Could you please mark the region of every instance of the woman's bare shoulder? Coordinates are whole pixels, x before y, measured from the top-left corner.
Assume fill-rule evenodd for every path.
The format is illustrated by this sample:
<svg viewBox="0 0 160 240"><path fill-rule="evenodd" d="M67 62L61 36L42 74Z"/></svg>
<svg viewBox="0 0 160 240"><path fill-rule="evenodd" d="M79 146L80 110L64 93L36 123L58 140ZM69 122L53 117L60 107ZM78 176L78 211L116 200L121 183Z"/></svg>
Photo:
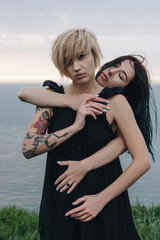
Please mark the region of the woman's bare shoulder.
<svg viewBox="0 0 160 240"><path fill-rule="evenodd" d="M117 94L115 95L109 99L110 101L110 106L115 108L118 107L119 108L120 106L120 108L125 106L126 108L127 106L130 107L130 106L125 96L121 94Z"/></svg>

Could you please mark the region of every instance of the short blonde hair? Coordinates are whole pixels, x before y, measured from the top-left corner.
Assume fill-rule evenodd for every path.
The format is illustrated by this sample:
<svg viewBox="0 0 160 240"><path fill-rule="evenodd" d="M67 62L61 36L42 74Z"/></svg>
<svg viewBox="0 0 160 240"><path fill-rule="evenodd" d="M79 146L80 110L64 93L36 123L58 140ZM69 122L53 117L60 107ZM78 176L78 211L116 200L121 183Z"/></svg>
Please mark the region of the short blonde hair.
<svg viewBox="0 0 160 240"><path fill-rule="evenodd" d="M89 31L84 28L80 29L72 29L65 32L61 34L56 38L51 50L51 53L52 61L59 71L61 76L63 77L64 75L67 76L66 67L77 58L77 53L79 53L85 50L86 53L92 52L95 62L95 67L97 68L100 64L100 60L102 56L102 54L96 37L93 33Z"/></svg>

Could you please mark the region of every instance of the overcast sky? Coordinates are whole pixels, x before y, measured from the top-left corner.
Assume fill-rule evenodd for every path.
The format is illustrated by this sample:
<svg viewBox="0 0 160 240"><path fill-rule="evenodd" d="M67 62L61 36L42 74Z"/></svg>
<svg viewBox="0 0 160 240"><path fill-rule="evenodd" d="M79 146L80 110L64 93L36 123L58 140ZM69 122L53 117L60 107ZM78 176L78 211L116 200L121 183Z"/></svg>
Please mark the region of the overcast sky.
<svg viewBox="0 0 160 240"><path fill-rule="evenodd" d="M154 81L160 81L160 0L136 0L132 1L126 0L113 1L103 0L87 0L83 1L69 0L29 0L25 1L21 0L0 0L0 81L26 81L26 79L31 81L41 81L47 78L53 79L58 77L58 73L52 65L49 54L52 43L55 37L60 33L70 28L77 27L85 27L93 32L97 35L104 57L103 62L123 54L138 53L145 55L148 61L148 67Z"/></svg>

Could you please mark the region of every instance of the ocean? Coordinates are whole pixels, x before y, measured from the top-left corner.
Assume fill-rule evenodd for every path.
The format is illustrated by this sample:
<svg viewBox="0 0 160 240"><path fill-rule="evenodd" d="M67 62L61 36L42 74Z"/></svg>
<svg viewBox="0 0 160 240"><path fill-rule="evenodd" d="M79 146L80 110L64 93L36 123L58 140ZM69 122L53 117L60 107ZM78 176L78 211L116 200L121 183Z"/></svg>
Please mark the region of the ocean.
<svg viewBox="0 0 160 240"><path fill-rule="evenodd" d="M26 86L26 84L0 84L0 207L14 205L30 210L38 210L40 202L43 184L44 174L45 168L46 154L27 160L23 156L21 152L22 142L30 122L35 112L35 106L21 102L17 97L17 92L22 86ZM152 168L129 189L130 200L132 204L139 202L148 206L152 204L160 204L160 149L159 144L160 140L160 136L158 136L156 141L154 140L156 163L152 163ZM153 85L157 106L158 124L160 128L160 85ZM123 168L125 169L131 160L128 154L124 154L120 157ZM41 86L41 84L36 84L36 86Z"/></svg>

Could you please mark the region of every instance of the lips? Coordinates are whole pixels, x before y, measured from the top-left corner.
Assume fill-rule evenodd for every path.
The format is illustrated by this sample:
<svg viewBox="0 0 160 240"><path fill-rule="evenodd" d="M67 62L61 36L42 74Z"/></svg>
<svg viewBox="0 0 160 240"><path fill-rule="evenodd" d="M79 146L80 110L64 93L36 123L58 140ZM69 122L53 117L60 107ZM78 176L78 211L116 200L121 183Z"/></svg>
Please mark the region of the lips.
<svg viewBox="0 0 160 240"><path fill-rule="evenodd" d="M108 81L108 77L103 71L101 74L102 79L106 81Z"/></svg>
<svg viewBox="0 0 160 240"><path fill-rule="evenodd" d="M83 78L85 75L83 72L82 74L78 74L74 77L77 78L80 79L78 78Z"/></svg>

